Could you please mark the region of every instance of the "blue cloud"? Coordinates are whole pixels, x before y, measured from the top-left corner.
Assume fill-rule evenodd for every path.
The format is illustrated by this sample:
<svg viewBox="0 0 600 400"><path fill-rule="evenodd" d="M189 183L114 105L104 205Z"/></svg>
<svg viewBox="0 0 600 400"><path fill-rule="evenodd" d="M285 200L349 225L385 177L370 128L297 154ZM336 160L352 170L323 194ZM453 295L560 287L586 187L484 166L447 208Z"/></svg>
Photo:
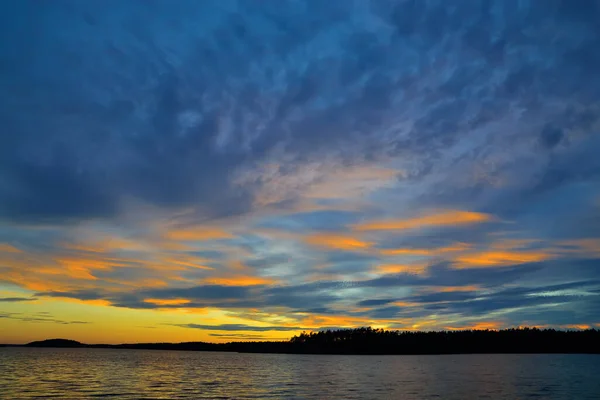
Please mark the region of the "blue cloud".
<svg viewBox="0 0 600 400"><path fill-rule="evenodd" d="M271 149L284 148L291 158L290 168L312 154L327 154L333 146L344 150L348 163L380 156L385 149L397 156L420 152L425 174L434 174L442 152L462 140L461 134L510 113L509 104L518 104L540 114L551 119L532 133L547 148L554 149L567 140L565 130L595 123L584 105L597 100L600 87L594 78L600 59L594 56L600 36L597 26L591 22L598 12L594 2L559 6L493 1L476 6L459 2L450 7L444 2L365 3L361 12L336 1L330 4L269 3L259 8L241 1L215 8L211 2L182 2L178 8L161 1L148 5L130 2L99 6L50 4L40 8L3 4L4 35L0 50L6 65L1 77L12 84L4 86L2 124L9 134L2 136L3 193L0 203L3 216L37 221L49 218L61 220L115 215L123 198L130 196L167 208L203 204L215 217L249 211L255 187L240 188L230 180L231 171L268 158ZM598 170L587 155L581 162L555 165L540 184L558 184L574 174L572 168ZM419 110L411 131L393 133L388 126L408 118L401 110L411 105ZM551 110L532 95L562 97L564 104L581 105L580 110ZM555 42L545 32L545 25L562 34ZM354 18L371 18L371 24L354 24ZM471 154L476 160L484 156L482 147ZM427 91L417 91L426 83ZM308 218L302 224L314 225Z"/></svg>

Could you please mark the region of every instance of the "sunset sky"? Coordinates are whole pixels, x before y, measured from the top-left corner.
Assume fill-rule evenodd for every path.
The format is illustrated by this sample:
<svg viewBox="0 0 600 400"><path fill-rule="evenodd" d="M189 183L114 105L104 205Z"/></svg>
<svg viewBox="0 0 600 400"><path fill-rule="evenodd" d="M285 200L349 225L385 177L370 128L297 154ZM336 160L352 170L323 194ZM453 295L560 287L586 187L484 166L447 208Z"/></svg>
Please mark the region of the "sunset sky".
<svg viewBox="0 0 600 400"><path fill-rule="evenodd" d="M0 343L17 343L59 337L94 343L260 340L288 338L304 330L366 326L408 330L545 326L564 328L600 327L600 3L593 0L427 0L207 0L5 1L0 1Z"/></svg>

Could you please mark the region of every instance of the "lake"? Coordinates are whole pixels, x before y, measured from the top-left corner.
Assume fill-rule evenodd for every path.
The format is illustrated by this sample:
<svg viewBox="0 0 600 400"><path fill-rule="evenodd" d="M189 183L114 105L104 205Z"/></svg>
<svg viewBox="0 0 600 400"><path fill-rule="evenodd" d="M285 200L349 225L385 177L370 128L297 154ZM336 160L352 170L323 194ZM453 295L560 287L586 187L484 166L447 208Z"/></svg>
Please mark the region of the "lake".
<svg viewBox="0 0 600 400"><path fill-rule="evenodd" d="M107 398L132 399L429 399L600 399L600 355L466 355L416 356L362 356L251 354L207 352L95 349L9 348L0 348L0 399L58 398L63 399Z"/></svg>

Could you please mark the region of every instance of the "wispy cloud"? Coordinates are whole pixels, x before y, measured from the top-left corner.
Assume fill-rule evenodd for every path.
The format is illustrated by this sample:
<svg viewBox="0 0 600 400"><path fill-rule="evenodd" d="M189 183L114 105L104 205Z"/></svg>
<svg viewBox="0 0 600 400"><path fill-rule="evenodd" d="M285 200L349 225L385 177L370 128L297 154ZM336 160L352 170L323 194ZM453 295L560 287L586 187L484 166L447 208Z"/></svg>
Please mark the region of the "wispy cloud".
<svg viewBox="0 0 600 400"><path fill-rule="evenodd" d="M480 223L489 221L493 218L487 214L465 211L444 211L407 219L396 219L372 221L354 225L354 229L358 231L385 231L404 230L434 226L461 225L466 225Z"/></svg>
<svg viewBox="0 0 600 400"><path fill-rule="evenodd" d="M0 302L23 302L34 301L39 300L35 297L0 297Z"/></svg>
<svg viewBox="0 0 600 400"><path fill-rule="evenodd" d="M363 250L371 247L372 243L347 235L340 234L318 233L306 237L306 242L313 246L322 247L333 249L346 250Z"/></svg>
<svg viewBox="0 0 600 400"><path fill-rule="evenodd" d="M260 332L271 331L297 331L306 330L306 328L298 327L290 326L292 327L280 326L255 326L240 324L229 324L215 325L189 324L184 325L177 325L177 326L186 328L199 329L210 331L256 331Z"/></svg>

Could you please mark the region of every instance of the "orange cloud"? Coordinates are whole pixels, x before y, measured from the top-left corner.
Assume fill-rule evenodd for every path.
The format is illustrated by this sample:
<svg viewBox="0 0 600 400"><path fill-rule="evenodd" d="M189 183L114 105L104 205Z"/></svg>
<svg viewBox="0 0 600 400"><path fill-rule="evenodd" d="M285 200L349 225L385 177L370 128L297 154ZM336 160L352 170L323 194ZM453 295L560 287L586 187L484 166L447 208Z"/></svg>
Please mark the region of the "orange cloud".
<svg viewBox="0 0 600 400"><path fill-rule="evenodd" d="M385 220L375 221L354 225L353 229L359 231L375 231L398 230L405 230L430 226L467 225L489 221L493 218L488 214L475 212L451 210L434 214L400 220Z"/></svg>
<svg viewBox="0 0 600 400"><path fill-rule="evenodd" d="M120 267L127 266L131 264L128 260L124 260L119 258L105 257L58 257L53 260L60 266L58 268L48 267L43 267L39 269L39 272L49 274L62 274L76 279L91 280L96 280L91 271L96 270L110 270L116 267Z"/></svg>
<svg viewBox="0 0 600 400"><path fill-rule="evenodd" d="M570 329L575 329L584 330L591 329L591 326L587 324L570 324L568 325L561 325L561 328Z"/></svg>
<svg viewBox="0 0 600 400"><path fill-rule="evenodd" d="M22 250L19 249L9 244L5 243L0 243L0 252L11 253L22 253Z"/></svg>
<svg viewBox="0 0 600 400"><path fill-rule="evenodd" d="M417 249L401 248L399 249L385 249L380 252L384 255L397 255L418 256L429 256L433 255L433 251L429 249Z"/></svg>
<svg viewBox="0 0 600 400"><path fill-rule="evenodd" d="M153 287L151 288L168 287L168 282L158 279L154 279L148 278L150 279L142 279L138 281L129 282L115 281L104 279L110 282L114 282L123 285L131 286L136 287Z"/></svg>
<svg viewBox="0 0 600 400"><path fill-rule="evenodd" d="M216 239L224 239L233 238L232 234L216 227L198 227L194 228L171 230L163 234L163 237L170 240L183 241L202 241Z"/></svg>
<svg viewBox="0 0 600 400"><path fill-rule="evenodd" d="M421 275L426 273L428 265L426 264L386 264L377 266L374 272L382 274L399 274L403 273L410 274Z"/></svg>
<svg viewBox="0 0 600 400"><path fill-rule="evenodd" d="M468 250L471 246L465 243L459 243L445 247L426 249L401 248L399 249L385 249L381 251L381 254L386 255L396 255L419 256L432 256L454 252L459 252Z"/></svg>
<svg viewBox="0 0 600 400"><path fill-rule="evenodd" d="M309 328L318 328L327 326L344 327L351 327L372 325L376 323L381 324L389 321L375 320L370 318L362 317L339 316L333 315L310 315L300 320L299 324L300 324ZM400 320L394 320L393 323L400 323Z"/></svg>
<svg viewBox="0 0 600 400"><path fill-rule="evenodd" d="M213 270L214 268L208 266L202 265L206 260L198 257L185 255L179 255L175 257L171 256L165 256L160 258L161 262L171 270L176 269L185 269L189 268L198 269L209 270Z"/></svg>
<svg viewBox="0 0 600 400"><path fill-rule="evenodd" d="M71 302L80 303L91 305L104 306L112 306L112 304L110 301L102 299L82 300L78 299L66 298L61 298L62 301L67 301Z"/></svg>
<svg viewBox="0 0 600 400"><path fill-rule="evenodd" d="M144 302L154 304L159 306L178 305L184 305L190 303L190 300L186 299L154 299L150 298L148 299L144 299Z"/></svg>
<svg viewBox="0 0 600 400"><path fill-rule="evenodd" d="M366 250L372 246L372 242L366 242L350 236L325 233L318 233L306 237L306 242L314 246L334 249L347 250Z"/></svg>
<svg viewBox="0 0 600 400"><path fill-rule="evenodd" d="M252 286L273 284L277 282L273 279L260 277L244 276L233 276L231 277L218 277L208 278L204 280L205 283L210 284L228 286Z"/></svg>
<svg viewBox="0 0 600 400"><path fill-rule="evenodd" d="M234 270L239 272L244 271L249 271L252 269L246 265L242 262L238 260L235 260L229 263L229 267Z"/></svg>
<svg viewBox="0 0 600 400"><path fill-rule="evenodd" d="M92 269L105 270L110 269L114 267L120 267L130 265L125 259L106 257L108 258L94 258L72 257L58 257L54 260L67 269L74 268L74 269L81 268L87 268Z"/></svg>
<svg viewBox="0 0 600 400"><path fill-rule="evenodd" d="M439 292L466 292L477 291L481 288L475 285L466 285L464 286L455 286L443 287L438 289Z"/></svg>
<svg viewBox="0 0 600 400"><path fill-rule="evenodd" d="M521 251L517 252L505 251L482 251L484 252L473 253L455 258L454 267L460 269L484 267L505 266L513 265L531 262L539 262L551 258L552 254L542 251Z"/></svg>
<svg viewBox="0 0 600 400"><path fill-rule="evenodd" d="M421 304L411 302L401 301L395 301L397 302L393 302L392 304L399 307L409 307L418 306Z"/></svg>
<svg viewBox="0 0 600 400"><path fill-rule="evenodd" d="M137 240L118 237L114 236L111 236L93 240L75 243L62 243L61 246L66 249L94 253L105 253L118 250L139 251L145 251L154 248L148 243L142 242Z"/></svg>

